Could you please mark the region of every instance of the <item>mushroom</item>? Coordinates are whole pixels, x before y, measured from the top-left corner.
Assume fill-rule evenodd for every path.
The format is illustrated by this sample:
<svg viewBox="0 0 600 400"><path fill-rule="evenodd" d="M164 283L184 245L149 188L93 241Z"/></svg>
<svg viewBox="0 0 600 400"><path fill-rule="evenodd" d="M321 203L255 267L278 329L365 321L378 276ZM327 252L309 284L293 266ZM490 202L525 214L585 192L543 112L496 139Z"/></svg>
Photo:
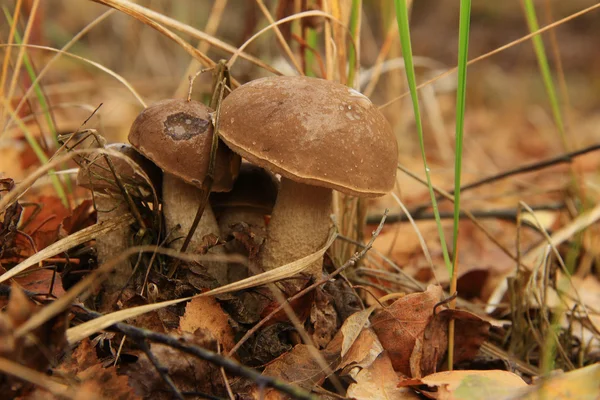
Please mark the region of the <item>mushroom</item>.
<svg viewBox="0 0 600 400"><path fill-rule="evenodd" d="M94 191L95 205L98 213L97 220L100 222L108 219L125 215L131 211L129 205L117 183L104 155L96 154L90 160L84 162L79 170L77 178L78 185ZM148 185L160 186L161 172L156 166L128 144L120 143L106 145L105 149L116 151L130 158L149 177L151 182L147 182L127 161L117 157L110 157L115 172L131 198L135 198L145 201L151 201L152 188ZM131 235L128 225L98 237L96 241L97 261L101 264L130 247ZM132 268L128 260L116 265L111 276L102 284L108 295L121 290L126 284L132 273Z"/></svg>
<svg viewBox="0 0 600 400"><path fill-rule="evenodd" d="M213 111L202 103L177 99L169 99L158 102L142 111L131 126L129 140L135 148L163 169L163 210L167 232L171 233L179 224L183 235L187 235L190 229L200 202L202 193L201 189L207 175L213 135L213 127L211 117ZM215 163L215 173L212 190L217 192L230 190L236 178L240 163L240 157L232 152L226 146L220 145L217 151ZM199 224L189 244L192 250L201 250L203 237L210 234L219 235L218 226L210 205L207 204ZM225 278L226 270L220 271L217 265L206 265L212 276L220 282ZM180 242L174 248L182 248Z"/></svg>
<svg viewBox="0 0 600 400"><path fill-rule="evenodd" d="M245 241L238 236L226 245L226 252L236 254L243 254L251 259L256 256L254 250L260 246L264 240L266 231L265 217L271 214L277 197L278 187L278 182L274 175L267 171L250 163L245 162L241 164L238 177L231 191L211 194L210 201L218 221L221 237L226 238L236 233L244 235L250 240ZM235 263L228 266L228 283L242 279L248 276L247 269L244 265Z"/></svg>
<svg viewBox="0 0 600 400"><path fill-rule="evenodd" d="M221 104L220 137L232 150L256 165L281 175L280 189L272 214L266 239L259 256L263 269L270 270L313 253L325 243L330 227L332 189L355 196L372 197L384 195L392 189L395 181L397 161L397 143L389 123L365 95L343 85L321 79L295 76L262 78L243 85L231 93ZM322 275L322 259L307 268L306 274L319 279ZM301 285L296 283L285 289L289 293L298 291Z"/></svg>
<svg viewBox="0 0 600 400"><path fill-rule="evenodd" d="M225 237L230 234L233 224L245 223L252 227L259 229L266 229L265 216L270 215L276 201L278 189L278 182L273 174L255 165L245 162L241 165L238 177L231 191L211 194L210 201L218 220L221 236Z"/></svg>

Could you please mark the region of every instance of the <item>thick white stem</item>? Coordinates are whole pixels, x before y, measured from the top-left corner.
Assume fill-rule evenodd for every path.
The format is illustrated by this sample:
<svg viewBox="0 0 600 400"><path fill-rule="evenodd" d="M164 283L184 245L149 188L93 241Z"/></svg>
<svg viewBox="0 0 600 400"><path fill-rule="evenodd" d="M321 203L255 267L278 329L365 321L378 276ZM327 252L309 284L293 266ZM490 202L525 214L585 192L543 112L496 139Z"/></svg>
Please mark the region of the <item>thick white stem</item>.
<svg viewBox="0 0 600 400"><path fill-rule="evenodd" d="M166 172L163 176L163 211L165 218L166 232L171 234L171 238L178 237L182 239L175 241L172 247L179 250L192 225L197 209L200 203L201 193L200 189L192 185L186 183L180 179ZM210 204L207 203L204 212L191 240L188 248L190 252L195 253L199 251L202 245L202 240L204 236L211 234L219 236L219 227ZM226 283L226 264L215 262L208 262L203 264L207 267L208 272L212 276L221 284ZM211 253L215 254L219 254L223 252L222 248L219 247L211 249Z"/></svg>
<svg viewBox="0 0 600 400"><path fill-rule="evenodd" d="M330 226L330 218L332 198L332 190L320 187L295 182L286 178L282 178L277 200L273 210L268 228L267 238L260 253L259 260L264 271L273 269L309 255L319 249L326 242ZM307 268L303 274L319 280L322 275L322 259ZM291 285L285 284L286 292L297 292L306 282L294 281Z"/></svg>

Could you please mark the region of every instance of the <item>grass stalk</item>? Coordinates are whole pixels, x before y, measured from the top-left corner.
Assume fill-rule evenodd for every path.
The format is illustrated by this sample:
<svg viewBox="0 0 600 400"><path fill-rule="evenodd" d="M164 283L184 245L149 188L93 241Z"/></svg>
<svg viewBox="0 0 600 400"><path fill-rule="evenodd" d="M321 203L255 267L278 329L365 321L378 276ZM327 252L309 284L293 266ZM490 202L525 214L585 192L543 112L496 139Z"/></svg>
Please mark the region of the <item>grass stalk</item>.
<svg viewBox="0 0 600 400"><path fill-rule="evenodd" d="M408 18L408 9L406 0L395 0L396 15L399 32L402 54L405 61L405 69L410 93L412 101L416 125L424 168L433 210L440 239L444 261L449 273L452 274L452 263L450 259L447 247L438 207L430 176L430 170L427 163L424 140L423 128L418 98L415 69L412 55L412 51Z"/></svg>
<svg viewBox="0 0 600 400"><path fill-rule="evenodd" d="M460 5L459 34L458 59L457 90L455 125L455 143L454 208L453 231L453 261L451 279L451 283L449 292L452 296L457 290L458 262L458 245L460 214L460 196L463 146L464 122L466 103L466 93L467 71L469 37L471 4L471 0L461 0ZM453 370L454 346L454 329L455 321L451 319L449 325L448 365L449 369ZM455 299L450 302L450 308L454 308L456 303Z"/></svg>

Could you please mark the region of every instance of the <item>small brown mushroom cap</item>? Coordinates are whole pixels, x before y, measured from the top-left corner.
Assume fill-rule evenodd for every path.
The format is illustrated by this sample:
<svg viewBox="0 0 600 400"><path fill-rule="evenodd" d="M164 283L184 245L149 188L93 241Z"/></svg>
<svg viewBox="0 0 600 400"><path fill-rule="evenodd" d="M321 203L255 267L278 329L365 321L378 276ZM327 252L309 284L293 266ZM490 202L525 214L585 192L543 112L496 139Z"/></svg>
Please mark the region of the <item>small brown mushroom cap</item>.
<svg viewBox="0 0 600 400"><path fill-rule="evenodd" d="M222 103L220 119L220 137L234 151L258 166L268 169L297 182L330 188L353 195L370 197L382 195L392 190L395 180L398 152L396 139L388 122L367 97L352 89L340 84L322 79L295 76L262 78L248 83L233 91Z"/></svg>
<svg viewBox="0 0 600 400"><path fill-rule="evenodd" d="M212 142L213 128L211 117L213 110L199 102L180 99L169 99L157 102L140 113L132 125L129 134L129 141L139 151L155 163L164 171L176 176L184 181L197 187L201 188L207 173ZM226 191L230 190L237 175L241 159L224 145L220 145L216 155L215 174L212 191Z"/></svg>
<svg viewBox="0 0 600 400"><path fill-rule="evenodd" d="M238 177L231 191L230 192L212 193L210 199L211 204L216 213L225 208L241 207L254 209L265 214L270 214L276 201L278 189L278 182L273 174L255 165L243 161L241 165Z"/></svg>
<svg viewBox="0 0 600 400"><path fill-rule="evenodd" d="M162 175L160 169L153 163L137 151L131 145L123 143L113 143L105 146L105 149L117 151L135 162L150 179L150 183L145 180L128 162L121 158L115 157L110 158L116 172L124 184L128 184L142 187L151 184L158 190L160 189ZM88 189L117 191L119 190L114 177L105 159L103 154L95 154L91 161L87 162L80 167L77 177L77 184Z"/></svg>

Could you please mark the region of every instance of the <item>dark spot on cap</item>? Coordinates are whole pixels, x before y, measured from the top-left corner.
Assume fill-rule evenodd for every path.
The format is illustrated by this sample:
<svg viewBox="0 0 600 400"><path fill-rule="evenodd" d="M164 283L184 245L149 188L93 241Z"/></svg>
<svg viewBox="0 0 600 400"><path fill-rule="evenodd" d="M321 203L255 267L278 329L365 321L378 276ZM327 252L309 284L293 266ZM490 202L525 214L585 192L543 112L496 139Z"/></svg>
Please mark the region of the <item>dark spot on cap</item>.
<svg viewBox="0 0 600 400"><path fill-rule="evenodd" d="M210 125L210 121L205 119L195 117L183 112L173 114L169 115L164 123L164 128L165 134L177 141L182 140L188 140L196 136L206 132Z"/></svg>

